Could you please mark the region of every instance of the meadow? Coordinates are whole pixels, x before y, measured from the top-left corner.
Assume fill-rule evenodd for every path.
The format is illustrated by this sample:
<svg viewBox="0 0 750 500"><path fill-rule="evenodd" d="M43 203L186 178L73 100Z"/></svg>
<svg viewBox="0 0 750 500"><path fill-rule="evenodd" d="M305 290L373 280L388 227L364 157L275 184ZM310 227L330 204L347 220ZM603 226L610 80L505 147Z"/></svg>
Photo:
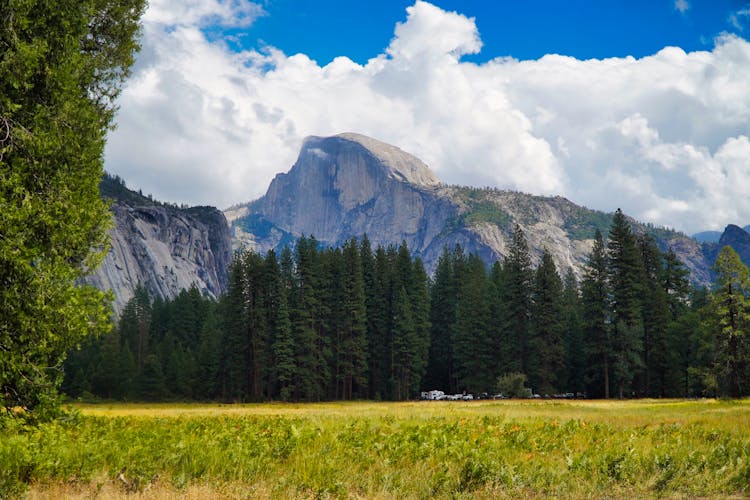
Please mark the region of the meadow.
<svg viewBox="0 0 750 500"><path fill-rule="evenodd" d="M76 405L69 418L28 428L13 420L3 420L0 438L0 497L86 497L241 498L274 497L331 498L378 498L661 497L742 497L750 495L750 401L691 401L508 401L378 403L372 402L301 404L203 405L199 404L116 404Z"/></svg>

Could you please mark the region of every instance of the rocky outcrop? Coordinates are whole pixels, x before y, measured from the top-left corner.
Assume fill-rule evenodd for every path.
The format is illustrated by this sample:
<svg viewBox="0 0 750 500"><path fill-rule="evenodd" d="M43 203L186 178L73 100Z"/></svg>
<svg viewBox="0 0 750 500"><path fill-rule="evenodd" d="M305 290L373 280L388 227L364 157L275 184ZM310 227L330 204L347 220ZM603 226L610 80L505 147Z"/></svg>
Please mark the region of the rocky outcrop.
<svg viewBox="0 0 750 500"><path fill-rule="evenodd" d="M423 162L398 148L358 134L343 134L331 137L310 137L304 142L297 160L288 173L277 174L264 197L248 204L234 207L225 213L231 222L235 243L262 252L291 243L301 235L312 235L325 245L339 245L348 238L366 234L374 245L400 244L404 240L413 252L422 257L428 269L433 270L444 247L459 244L468 252L476 252L488 263L506 257L515 223L523 228L533 252L532 258L537 262L545 248L551 252L560 271L571 269L580 277L597 228L605 235L612 221L612 215L578 206L561 197L542 197L509 191L469 188L443 185ZM635 231L653 236L664 250L672 247L691 271L694 281L705 284L710 280L710 272L700 245L694 240L680 233L632 222Z"/></svg>
<svg viewBox="0 0 750 500"><path fill-rule="evenodd" d="M110 249L103 262L95 272L86 278L86 282L100 289L114 291L114 311L119 314L139 284L145 287L153 298L172 299L182 290L194 285L205 294L216 298L227 289L227 271L232 254L229 228L222 212L212 207L197 207L182 209L157 203L129 191L114 199L112 204L113 226L110 230ZM113 182L110 178L103 182Z"/></svg>
<svg viewBox="0 0 750 500"><path fill-rule="evenodd" d="M291 242L302 234L312 235L325 244L336 245L353 235L367 234L374 245L406 242L410 248L429 258L436 258L439 250L431 248L438 239L444 244L455 242L469 243L466 237L444 234L447 221L457 216L457 207L439 193L440 182L423 162L393 146L357 134L345 134L329 138L310 137L305 141L295 165L287 174L278 174L272 182L265 196L245 208L237 207L229 214L244 214L233 221L235 237L257 250L263 251Z"/></svg>

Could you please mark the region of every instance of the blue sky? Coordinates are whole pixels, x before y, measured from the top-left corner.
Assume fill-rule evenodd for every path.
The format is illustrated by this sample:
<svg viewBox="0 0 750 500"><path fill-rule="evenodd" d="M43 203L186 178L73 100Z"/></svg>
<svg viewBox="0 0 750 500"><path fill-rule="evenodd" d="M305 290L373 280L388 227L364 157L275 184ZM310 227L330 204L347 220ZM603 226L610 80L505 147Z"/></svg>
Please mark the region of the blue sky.
<svg viewBox="0 0 750 500"><path fill-rule="evenodd" d="M555 53L572 56L580 59L651 55L666 46L678 46L687 51L710 50L717 35L724 31L742 35L744 29L750 30L749 18L735 15L747 3L740 0L689 0L677 3L673 0L592 0L544 1L436 0L433 4L445 10L459 12L475 19L484 44L481 53L464 58L469 61L482 62L500 56L509 56L519 59L537 59L546 54ZM290 54L305 53L323 66L338 56L346 56L362 65L388 47L394 24L403 21L405 9L414 2L399 0L362 1L341 0L268 0L263 6L266 13L247 29L231 31L235 34L242 34L240 45L245 48L262 46L265 42Z"/></svg>
<svg viewBox="0 0 750 500"><path fill-rule="evenodd" d="M275 174L290 169L306 136L357 132L388 142L423 159L445 183L516 190L541 195L563 195L575 203L610 212L618 208L640 220L691 232L750 222L750 2L732 0L560 1L414 0L405 1L247 0L151 0L143 20L143 47L121 96L116 130L109 135L104 167L162 201L226 207L262 196Z"/></svg>

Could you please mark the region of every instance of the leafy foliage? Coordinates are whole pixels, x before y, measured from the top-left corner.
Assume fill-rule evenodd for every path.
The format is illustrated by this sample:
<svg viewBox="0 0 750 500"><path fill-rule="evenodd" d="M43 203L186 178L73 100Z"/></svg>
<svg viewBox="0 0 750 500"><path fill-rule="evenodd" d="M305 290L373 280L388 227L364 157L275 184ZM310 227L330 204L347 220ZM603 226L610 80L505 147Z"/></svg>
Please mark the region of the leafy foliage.
<svg viewBox="0 0 750 500"><path fill-rule="evenodd" d="M61 366L67 350L79 344L86 336L109 330L107 297L91 287L76 286L76 281L97 264L105 246L108 211L98 192L105 136L115 112L114 101L132 63L139 18L145 5L144 0L85 0L73 3L41 3L22 0L9 0L0 4L0 185L0 371L0 405L7 410L18 405L39 416L55 406L56 390L61 378Z"/></svg>

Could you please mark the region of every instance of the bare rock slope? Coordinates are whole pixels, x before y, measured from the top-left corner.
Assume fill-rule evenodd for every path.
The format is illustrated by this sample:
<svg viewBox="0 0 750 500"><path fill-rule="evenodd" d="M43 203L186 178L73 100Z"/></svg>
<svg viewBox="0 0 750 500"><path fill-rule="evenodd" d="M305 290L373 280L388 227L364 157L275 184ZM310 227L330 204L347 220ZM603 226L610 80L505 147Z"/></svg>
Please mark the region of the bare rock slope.
<svg viewBox="0 0 750 500"><path fill-rule="evenodd" d="M208 296L217 297L227 289L227 270L231 257L231 240L228 226L223 213L212 207L196 207L184 209L158 203L126 189L118 180L106 177L102 184L103 194L112 200L113 227L109 230L111 247L101 266L84 281L103 290L112 290L115 296L114 307L117 315L133 295L137 284L144 286L152 297L172 299L182 290L194 285Z"/></svg>
<svg viewBox="0 0 750 500"><path fill-rule="evenodd" d="M301 235L312 235L325 245L338 245L350 237L367 234L374 245L399 244L402 240L433 270L444 247L459 244L468 252L476 252L488 263L505 258L515 223L522 227L532 249L533 259L538 260L544 248L551 252L560 271L571 269L580 277L597 228L605 235L612 221L612 214L587 209L560 197L543 197L508 191L443 185L421 160L393 146L362 135L348 133L330 137L310 137L304 142L297 160L288 173L277 174L264 197L248 204L235 207L225 212L232 225L235 246L244 245L262 252L291 243ZM652 235L663 249L673 248L691 270L694 282L705 283L710 280L709 266L698 243L684 234L633 222L634 231Z"/></svg>

